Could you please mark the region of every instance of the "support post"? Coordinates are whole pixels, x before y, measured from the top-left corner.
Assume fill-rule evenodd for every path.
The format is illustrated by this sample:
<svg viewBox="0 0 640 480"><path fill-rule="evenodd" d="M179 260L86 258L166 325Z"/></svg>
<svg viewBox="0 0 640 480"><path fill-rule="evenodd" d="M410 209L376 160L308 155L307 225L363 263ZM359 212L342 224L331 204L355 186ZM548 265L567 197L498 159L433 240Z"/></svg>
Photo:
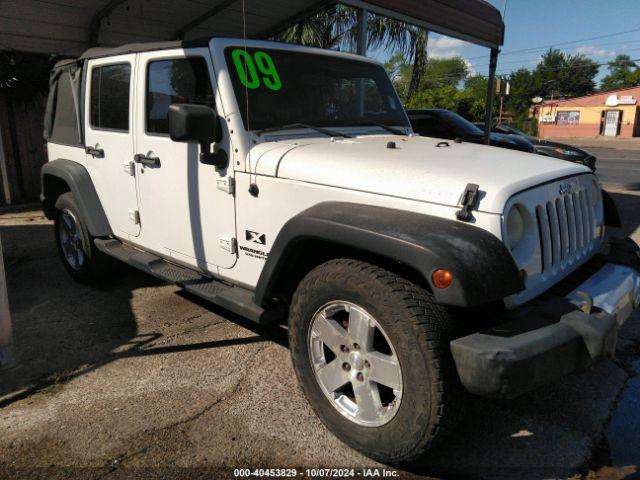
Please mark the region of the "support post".
<svg viewBox="0 0 640 480"><path fill-rule="evenodd" d="M366 9L360 8L357 13L357 43L356 47L358 55L366 56L368 39L367 36L367 25L368 13ZM364 116L365 104L365 98L364 83L362 79L357 79L357 90L358 110L359 116Z"/></svg>
<svg viewBox="0 0 640 480"><path fill-rule="evenodd" d="M484 143L488 145L490 144L490 138L493 106L495 95L495 82L497 63L499 51L496 47L495 49L491 49L488 83L485 115L484 138Z"/></svg>
<svg viewBox="0 0 640 480"><path fill-rule="evenodd" d="M366 55L367 51L367 46L368 38L367 27L368 13L366 9L362 8L358 10L357 17L357 47L356 45L358 55Z"/></svg>
<svg viewBox="0 0 640 480"><path fill-rule="evenodd" d="M2 178L2 189L3 193L4 201L6 205L10 205L12 203L10 182L8 176L9 172L8 171L3 140L3 136L2 125L0 125L0 175Z"/></svg>
<svg viewBox="0 0 640 480"><path fill-rule="evenodd" d="M0 241L0 370L8 369L14 367L16 364L12 348L12 325L9 306L3 256L1 240Z"/></svg>

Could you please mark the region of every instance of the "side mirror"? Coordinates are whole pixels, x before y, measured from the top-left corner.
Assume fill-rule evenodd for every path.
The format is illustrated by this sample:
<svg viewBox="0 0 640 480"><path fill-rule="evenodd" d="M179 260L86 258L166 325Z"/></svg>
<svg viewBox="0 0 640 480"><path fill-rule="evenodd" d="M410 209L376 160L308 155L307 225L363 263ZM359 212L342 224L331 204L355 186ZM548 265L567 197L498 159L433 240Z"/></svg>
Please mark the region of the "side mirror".
<svg viewBox="0 0 640 480"><path fill-rule="evenodd" d="M200 157L200 161L206 164L213 165L219 169L225 169L228 165L228 157L225 151L215 149L212 154L210 147L212 143L219 141L219 123L217 114L212 108L204 105L188 104L172 104L169 108L168 114L170 138L174 141L179 142L195 142L199 143L201 150Z"/></svg>

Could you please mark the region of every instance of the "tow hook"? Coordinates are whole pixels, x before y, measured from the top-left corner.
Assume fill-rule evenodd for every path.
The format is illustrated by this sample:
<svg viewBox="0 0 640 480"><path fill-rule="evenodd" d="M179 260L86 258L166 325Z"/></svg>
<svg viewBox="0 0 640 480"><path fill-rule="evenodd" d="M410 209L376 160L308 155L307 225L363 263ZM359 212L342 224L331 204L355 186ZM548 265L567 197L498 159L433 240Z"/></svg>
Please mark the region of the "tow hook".
<svg viewBox="0 0 640 480"><path fill-rule="evenodd" d="M593 307L593 300L591 296L590 296L586 293L581 291L577 291L576 294L579 298L583 301L579 307L581 311L587 314L591 314Z"/></svg>

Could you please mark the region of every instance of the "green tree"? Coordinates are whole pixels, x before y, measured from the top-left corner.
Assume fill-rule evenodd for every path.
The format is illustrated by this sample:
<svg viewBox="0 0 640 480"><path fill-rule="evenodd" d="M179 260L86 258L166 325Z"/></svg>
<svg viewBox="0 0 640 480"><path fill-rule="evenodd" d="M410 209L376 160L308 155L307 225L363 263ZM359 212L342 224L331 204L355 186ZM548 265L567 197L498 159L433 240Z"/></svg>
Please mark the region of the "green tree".
<svg viewBox="0 0 640 480"><path fill-rule="evenodd" d="M459 88L454 85L447 85L434 88L428 88L420 90L416 95L407 101L407 108L440 108L453 111L470 120L476 122L484 120L485 110L485 104L487 88L487 79L480 76L473 76L466 80L463 88Z"/></svg>
<svg viewBox="0 0 640 480"><path fill-rule="evenodd" d="M626 88L640 85L640 67L627 55L624 54L616 56L614 60L608 63L609 74L602 79L601 86L602 91Z"/></svg>
<svg viewBox="0 0 640 480"><path fill-rule="evenodd" d="M424 108L439 108L457 111L460 102L463 96L463 92L453 86L445 86L440 88L420 90L412 97L407 100L406 105L409 108L415 109Z"/></svg>
<svg viewBox="0 0 640 480"><path fill-rule="evenodd" d="M506 99L505 107L515 113L523 113L527 112L531 104L531 99L540 94L538 91L535 77L529 69L522 68L513 72L509 75L508 80L511 86L509 95Z"/></svg>
<svg viewBox="0 0 640 480"><path fill-rule="evenodd" d="M485 118L486 104L486 98L488 87L488 80L485 76L475 75L467 79L464 84L464 91L465 95L459 107L458 113L470 120L476 122L484 122ZM494 102L494 118L498 111L497 102Z"/></svg>
<svg viewBox="0 0 640 480"><path fill-rule="evenodd" d="M418 93L428 89L440 88L446 86L451 86L456 87L468 76L469 70L467 64L461 57L429 59L424 69L424 73L420 75L421 81L418 87L413 94L409 94L414 77L413 73L415 69L414 65L407 63L402 53L396 53L386 62L385 67L391 78L401 98L407 102L413 98Z"/></svg>
<svg viewBox="0 0 640 480"><path fill-rule="evenodd" d="M456 86L468 76L469 72L469 67L462 57L458 57L446 58L430 59L427 63L423 80L420 86L421 89L430 88L438 88L444 86Z"/></svg>
<svg viewBox="0 0 640 480"><path fill-rule="evenodd" d="M533 84L536 90L535 94L544 97L556 97L563 96L570 97L586 95L594 92L596 84L595 79L599 70L598 64L594 61L581 54L573 55L568 55L556 49L549 49L542 57L541 61L533 71Z"/></svg>

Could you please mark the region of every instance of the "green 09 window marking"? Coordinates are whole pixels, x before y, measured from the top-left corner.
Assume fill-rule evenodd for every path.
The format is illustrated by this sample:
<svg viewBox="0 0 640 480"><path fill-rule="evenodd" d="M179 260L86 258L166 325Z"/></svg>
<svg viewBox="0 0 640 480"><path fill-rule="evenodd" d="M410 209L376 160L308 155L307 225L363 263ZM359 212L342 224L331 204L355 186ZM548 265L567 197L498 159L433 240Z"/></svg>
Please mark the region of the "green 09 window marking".
<svg viewBox="0 0 640 480"><path fill-rule="evenodd" d="M263 51L258 51L254 53L253 57L243 49L237 48L232 53L232 58L239 78L242 84L249 89L258 89L262 84L271 90L276 91L281 89L282 83L274 63L270 55Z"/></svg>

